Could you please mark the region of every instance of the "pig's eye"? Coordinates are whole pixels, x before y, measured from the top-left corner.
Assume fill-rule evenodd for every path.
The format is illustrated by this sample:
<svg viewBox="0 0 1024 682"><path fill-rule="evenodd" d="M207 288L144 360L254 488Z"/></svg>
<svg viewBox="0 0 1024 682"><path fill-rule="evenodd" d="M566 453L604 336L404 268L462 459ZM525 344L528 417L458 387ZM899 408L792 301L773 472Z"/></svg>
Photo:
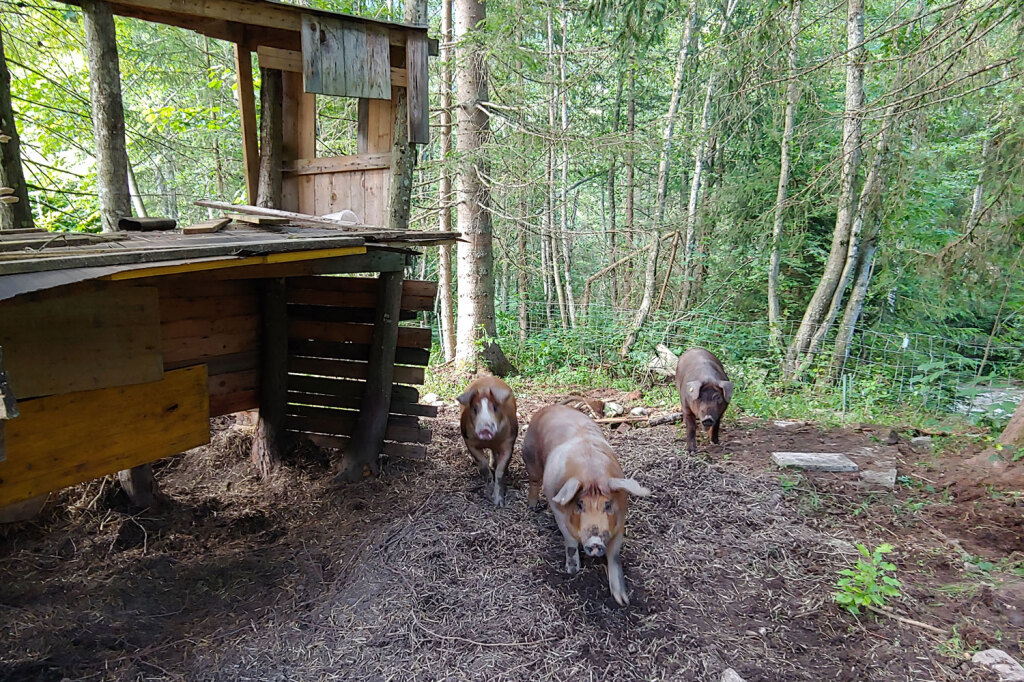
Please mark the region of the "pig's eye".
<svg viewBox="0 0 1024 682"><path fill-rule="evenodd" d="M576 506L578 511L583 511L584 507L583 499L579 499L581 500L578 500Z"/></svg>
<svg viewBox="0 0 1024 682"><path fill-rule="evenodd" d="M613 501L607 501L604 506L604 511L606 514L611 512L613 508Z"/></svg>
<svg viewBox="0 0 1024 682"><path fill-rule="evenodd" d="M473 414L477 414L479 409L479 407L478 406L474 404L472 407L472 410Z"/></svg>

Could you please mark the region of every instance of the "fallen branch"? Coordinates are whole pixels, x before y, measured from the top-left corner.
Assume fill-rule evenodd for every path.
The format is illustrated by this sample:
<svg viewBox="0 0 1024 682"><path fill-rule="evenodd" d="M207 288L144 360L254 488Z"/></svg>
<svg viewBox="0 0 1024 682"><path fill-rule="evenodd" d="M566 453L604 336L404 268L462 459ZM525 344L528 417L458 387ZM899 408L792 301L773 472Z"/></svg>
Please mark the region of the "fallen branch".
<svg viewBox="0 0 1024 682"><path fill-rule="evenodd" d="M621 416L595 419L595 423L606 424L636 423L639 422L647 421L649 417L641 415L625 415Z"/></svg>
<svg viewBox="0 0 1024 682"><path fill-rule="evenodd" d="M651 417L648 422L648 426L656 426L676 423L680 421L684 418L684 412L673 412L655 417Z"/></svg>
<svg viewBox="0 0 1024 682"><path fill-rule="evenodd" d="M929 632L946 637L950 634L944 630L922 622L900 616L885 609L877 607L871 605L867 605L867 609L877 614L886 616L899 622L921 628Z"/></svg>

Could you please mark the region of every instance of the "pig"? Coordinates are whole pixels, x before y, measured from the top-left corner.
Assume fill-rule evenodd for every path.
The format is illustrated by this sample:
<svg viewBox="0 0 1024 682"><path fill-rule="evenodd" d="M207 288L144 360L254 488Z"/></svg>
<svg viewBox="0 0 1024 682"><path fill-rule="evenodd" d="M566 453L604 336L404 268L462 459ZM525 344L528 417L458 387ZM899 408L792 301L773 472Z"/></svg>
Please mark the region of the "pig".
<svg viewBox="0 0 1024 682"><path fill-rule="evenodd" d="M685 352L679 359L676 367L675 384L680 397L686 428L687 450L694 455L696 451L696 426L698 420L707 433L712 443L718 444L721 419L733 395L734 385L728 378L722 364L715 355L706 349L695 347Z"/></svg>
<svg viewBox="0 0 1024 682"><path fill-rule="evenodd" d="M518 436L517 404L511 388L501 379L491 376L484 376L472 382L463 394L456 398L461 406L460 428L468 451L486 482L493 482L491 498L496 506L502 507L505 503L504 475ZM491 449L491 457L485 453L485 449Z"/></svg>
<svg viewBox="0 0 1024 682"><path fill-rule="evenodd" d="M564 539L565 547L565 569L571 575L580 571L579 544L590 557L606 556L609 587L614 600L623 607L630 603L619 557L624 537L624 521L627 509L627 495L648 496L650 491L631 478L625 478L614 453L597 424L580 412L565 405L550 405L539 410L531 421L523 442L522 453L529 479L528 507L537 509L541 487Z"/></svg>

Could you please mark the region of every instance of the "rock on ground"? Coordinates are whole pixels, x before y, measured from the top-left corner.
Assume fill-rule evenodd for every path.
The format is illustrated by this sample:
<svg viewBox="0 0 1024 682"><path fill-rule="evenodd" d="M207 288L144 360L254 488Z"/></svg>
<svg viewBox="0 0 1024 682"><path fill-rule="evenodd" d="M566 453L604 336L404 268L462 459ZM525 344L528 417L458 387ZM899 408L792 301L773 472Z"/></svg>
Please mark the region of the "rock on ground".
<svg viewBox="0 0 1024 682"><path fill-rule="evenodd" d="M745 682L744 678L742 678L733 668L728 668L723 672L719 682Z"/></svg>
<svg viewBox="0 0 1024 682"><path fill-rule="evenodd" d="M976 653L972 658L973 662L996 672L999 676L999 682L1024 682L1024 668L1014 659L1005 652L998 649L989 649Z"/></svg>
<svg viewBox="0 0 1024 682"><path fill-rule="evenodd" d="M891 489L895 486L897 471L894 467L880 470L868 470L860 472L859 476L863 484L870 486L876 486Z"/></svg>
<svg viewBox="0 0 1024 682"><path fill-rule="evenodd" d="M778 466L799 468L810 471L841 472L858 472L858 466L843 454L837 453L782 452L774 452L772 456L773 460Z"/></svg>

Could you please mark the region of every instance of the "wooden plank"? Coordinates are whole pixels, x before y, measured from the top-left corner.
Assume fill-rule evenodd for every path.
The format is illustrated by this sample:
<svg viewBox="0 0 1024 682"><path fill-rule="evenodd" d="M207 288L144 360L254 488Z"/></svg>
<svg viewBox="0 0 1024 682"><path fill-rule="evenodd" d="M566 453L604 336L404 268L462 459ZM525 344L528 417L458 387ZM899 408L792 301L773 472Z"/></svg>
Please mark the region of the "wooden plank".
<svg viewBox="0 0 1024 682"><path fill-rule="evenodd" d="M428 49L426 35L418 33L409 33L406 49L406 65L408 77L407 98L408 133L410 142L417 144L429 144L429 94L428 71Z"/></svg>
<svg viewBox="0 0 1024 682"><path fill-rule="evenodd" d="M259 314L258 302L255 295L239 295L237 296L184 296L169 298L161 298L160 303L160 317L162 325L166 325L188 319L217 319L227 317L250 316Z"/></svg>
<svg viewBox="0 0 1024 682"><path fill-rule="evenodd" d="M382 454L392 457L398 457L415 460L422 460L427 458L427 446L420 444L396 443L386 441L382 448ZM349 436L333 436L321 434L306 434L310 441L322 448L343 450L347 447L350 440Z"/></svg>
<svg viewBox="0 0 1024 682"><path fill-rule="evenodd" d="M350 307L289 304L289 317L297 319L328 322L340 322L373 323L374 309L369 307ZM418 313L410 310L401 310L399 320L404 321L416 320Z"/></svg>
<svg viewBox="0 0 1024 682"><path fill-rule="evenodd" d="M329 306L340 306L356 308L375 308L375 302L372 293L363 291L347 291L343 289L338 291L332 291L320 289L297 289L289 292L289 303L310 305ZM429 311L433 309L433 298L418 296L402 296L401 310L410 311Z"/></svg>
<svg viewBox="0 0 1024 682"><path fill-rule="evenodd" d="M301 31L304 87L306 92L345 97L369 97L370 88L367 79L365 59L367 54L367 37L364 27L340 18L330 18L303 14Z"/></svg>
<svg viewBox="0 0 1024 682"><path fill-rule="evenodd" d="M355 277L313 277L296 277L290 282L289 293L289 303L299 303L321 305L342 305L352 307L373 307L375 303L374 294L375 278ZM437 289L436 282L406 280L403 284L401 306L402 310L432 311Z"/></svg>
<svg viewBox="0 0 1024 682"><path fill-rule="evenodd" d="M369 325L350 323L333 323L296 320L290 320L288 328L289 338L370 344L373 331L375 325ZM421 348L429 348L431 341L431 329L422 327L399 327L398 332L398 345L402 347Z"/></svg>
<svg viewBox="0 0 1024 682"><path fill-rule="evenodd" d="M161 331L164 343L178 339L185 338L191 339L224 334L251 334L259 327L260 319L258 315L241 315L225 317L185 319L166 323L161 326Z"/></svg>
<svg viewBox="0 0 1024 682"><path fill-rule="evenodd" d="M368 360L369 354L368 344L340 343L318 340L289 339L289 352L293 354L339 359L362 360ZM425 366L429 364L430 349L398 347L396 351L396 363L410 365Z"/></svg>
<svg viewBox="0 0 1024 682"><path fill-rule="evenodd" d="M239 412L257 409L258 405L258 391L255 389L222 395L214 396L210 396L210 418Z"/></svg>
<svg viewBox="0 0 1024 682"><path fill-rule="evenodd" d="M255 326L243 333L237 332L230 332L165 340L162 345L164 361L168 363L183 363L194 364L212 356L221 356L254 351L259 348L259 339L258 328Z"/></svg>
<svg viewBox="0 0 1024 682"><path fill-rule="evenodd" d="M391 153L392 149L393 121L393 103L389 101L372 99L362 99L360 103L360 112L359 127L360 135L365 137L359 150L359 154Z"/></svg>
<svg viewBox="0 0 1024 682"><path fill-rule="evenodd" d="M379 226L384 228L388 227L386 216L388 193L390 182L390 170L365 171L362 180L364 207L363 218L366 224Z"/></svg>
<svg viewBox="0 0 1024 682"><path fill-rule="evenodd" d="M402 269L410 264L402 254L382 252L370 252L363 254L355 254L342 257L324 258L277 265L252 265L244 267L214 271L212 277L240 279L275 277L286 277L356 273L378 272Z"/></svg>
<svg viewBox="0 0 1024 682"><path fill-rule="evenodd" d="M289 219L284 217L253 215L239 213L232 213L229 216L233 221L262 226L271 225L280 225L289 223Z"/></svg>
<svg viewBox="0 0 1024 682"><path fill-rule="evenodd" d="M119 281L151 277L210 271L231 271L253 266L304 262L365 253L366 249L362 246L353 246L301 251L283 252L251 257L181 263L172 265L158 265L115 273L101 278L110 281Z"/></svg>
<svg viewBox="0 0 1024 682"><path fill-rule="evenodd" d="M262 45L257 48L258 62L261 68L277 69L286 72L303 73L302 54L301 50L287 50ZM391 66L390 71L390 84L394 87L407 87L407 69ZM391 99L391 94L389 89L384 99Z"/></svg>
<svg viewBox="0 0 1024 682"><path fill-rule="evenodd" d="M298 175L332 173L343 173L371 169L389 169L391 162L391 154L389 153L360 154L349 156L330 157L311 159L298 159L286 164L283 172L290 175Z"/></svg>
<svg viewBox="0 0 1024 682"><path fill-rule="evenodd" d="M288 385L289 392L309 393L338 396L349 396L360 399L365 391L365 383L359 381L311 376L295 374L289 374ZM393 400L408 403L416 403L419 399L419 392L414 387L396 384L392 388L391 395Z"/></svg>
<svg viewBox="0 0 1024 682"><path fill-rule="evenodd" d="M209 442L209 402L205 367L201 365L166 373L161 381L70 393L18 403L22 416L7 423L7 461L0 464L0 507L8 504L178 453Z"/></svg>
<svg viewBox="0 0 1024 682"><path fill-rule="evenodd" d="M359 415L357 411L289 405L289 413L293 408L310 414L288 414L285 418L285 427L290 431L321 433L332 435L351 435L359 422ZM385 440L414 443L430 443L431 431L421 428L416 417L401 415L388 415L381 444ZM374 449L380 448L380 443Z"/></svg>
<svg viewBox="0 0 1024 682"><path fill-rule="evenodd" d="M4 360L13 390L20 400L33 397L155 381L163 376L163 363L160 352L160 335L158 293L156 288L122 286L62 296L60 291L35 299L17 299L0 304L0 347L4 347Z"/></svg>
<svg viewBox="0 0 1024 682"><path fill-rule="evenodd" d="M155 286L159 289L162 307L165 303L173 303L176 298L183 297L192 300L196 300L206 297L251 297L256 295L257 290L254 282L212 280L204 275L186 275L173 278L160 277L147 281L137 282L143 286Z"/></svg>
<svg viewBox="0 0 1024 682"><path fill-rule="evenodd" d="M259 355L257 351L248 351L246 352L204 358L202 362L179 361L172 363L165 363L165 371L176 369L194 364L206 364L208 376L212 379L223 374L229 374L257 369L259 365Z"/></svg>
<svg viewBox="0 0 1024 682"><path fill-rule="evenodd" d="M287 395L289 404L294 405L301 405L344 408L358 410L363 399L359 396L347 395L341 396L335 395L304 393L296 391L289 391ZM394 414L436 418L438 410L436 406L399 401L393 398L390 413Z"/></svg>
<svg viewBox="0 0 1024 682"><path fill-rule="evenodd" d="M384 31L372 26L364 27L366 46L364 55L366 72L367 94L361 95L372 99L391 100L392 96L391 79L391 66L388 34Z"/></svg>
<svg viewBox="0 0 1024 682"><path fill-rule="evenodd" d="M195 234L214 233L219 231L224 227L231 222L231 218L216 218L201 222L193 225L182 227L182 234Z"/></svg>
<svg viewBox="0 0 1024 682"><path fill-rule="evenodd" d="M176 229L177 223L174 219L157 217L133 217L121 217L118 221L118 229L124 231L137 231L141 232L150 231L164 231Z"/></svg>
<svg viewBox="0 0 1024 682"><path fill-rule="evenodd" d="M358 379L365 380L369 377L369 364L365 362L291 356L288 360L288 372L329 377ZM404 384L410 384L423 385L426 371L423 367L397 366L394 369L394 382Z"/></svg>
<svg viewBox="0 0 1024 682"><path fill-rule="evenodd" d="M256 191L259 165L258 132L253 77L250 52L236 43L234 47L234 53L243 144L243 169L245 178L246 194L250 203L256 203Z"/></svg>
<svg viewBox="0 0 1024 682"><path fill-rule="evenodd" d="M208 377L208 390L210 397L228 395L244 391L256 391L260 382L260 372L256 369L222 374Z"/></svg>

